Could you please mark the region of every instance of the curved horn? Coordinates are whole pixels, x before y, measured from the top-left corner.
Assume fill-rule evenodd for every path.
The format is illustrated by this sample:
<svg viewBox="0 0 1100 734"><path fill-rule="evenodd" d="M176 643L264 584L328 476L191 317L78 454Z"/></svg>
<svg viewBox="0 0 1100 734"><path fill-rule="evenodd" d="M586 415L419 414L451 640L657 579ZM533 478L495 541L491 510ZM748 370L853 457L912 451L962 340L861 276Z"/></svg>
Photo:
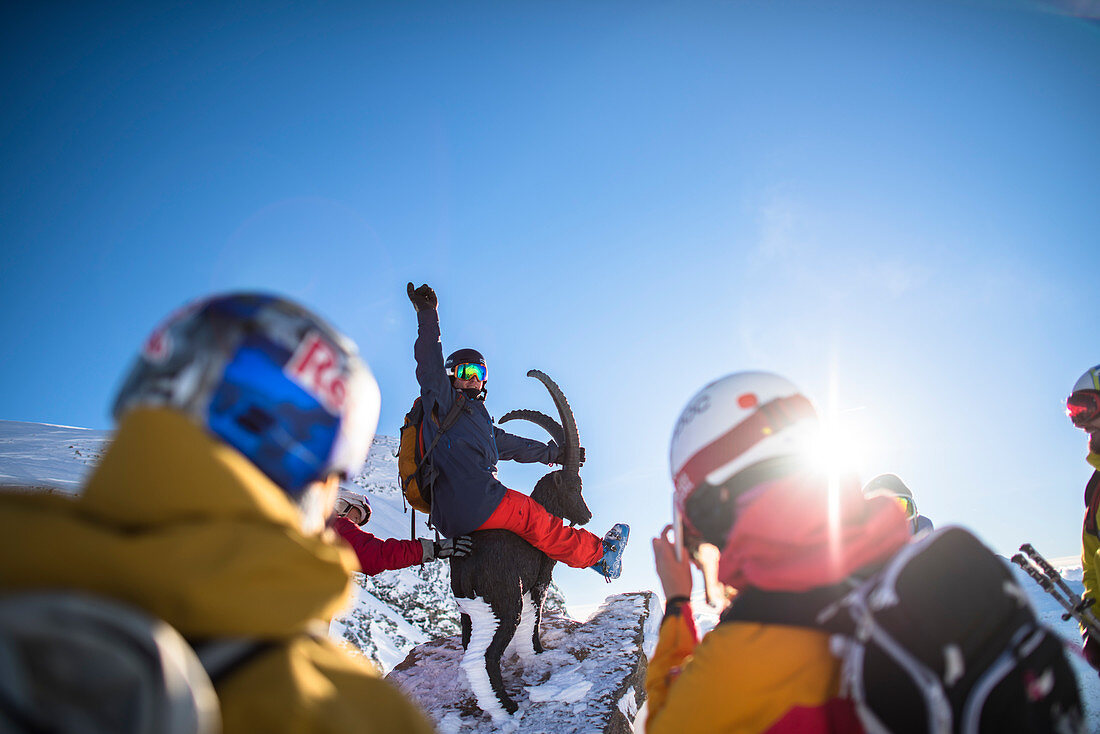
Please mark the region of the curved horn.
<svg viewBox="0 0 1100 734"><path fill-rule="evenodd" d="M503 423L515 419L520 419L527 420L539 426L548 432L555 441L560 445L565 445L564 432L561 425L551 417L538 411L521 409L510 411L499 419L497 423Z"/></svg>
<svg viewBox="0 0 1100 734"><path fill-rule="evenodd" d="M565 440L560 444L563 448L564 453L562 462L563 470L571 474L579 476L579 450L580 446L579 435L575 419L568 402L561 390L551 378L541 371L532 369L526 374L541 381L548 390L559 412Z"/></svg>

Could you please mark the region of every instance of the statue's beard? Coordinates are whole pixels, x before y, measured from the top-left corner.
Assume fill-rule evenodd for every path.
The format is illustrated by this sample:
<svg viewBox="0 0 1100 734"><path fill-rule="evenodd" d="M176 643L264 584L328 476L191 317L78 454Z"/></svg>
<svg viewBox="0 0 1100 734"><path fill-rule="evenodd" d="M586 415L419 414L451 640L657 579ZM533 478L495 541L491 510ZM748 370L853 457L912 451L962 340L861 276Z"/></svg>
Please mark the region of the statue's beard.
<svg viewBox="0 0 1100 734"><path fill-rule="evenodd" d="M1100 455L1100 430L1094 431L1089 434L1089 449L1090 453Z"/></svg>

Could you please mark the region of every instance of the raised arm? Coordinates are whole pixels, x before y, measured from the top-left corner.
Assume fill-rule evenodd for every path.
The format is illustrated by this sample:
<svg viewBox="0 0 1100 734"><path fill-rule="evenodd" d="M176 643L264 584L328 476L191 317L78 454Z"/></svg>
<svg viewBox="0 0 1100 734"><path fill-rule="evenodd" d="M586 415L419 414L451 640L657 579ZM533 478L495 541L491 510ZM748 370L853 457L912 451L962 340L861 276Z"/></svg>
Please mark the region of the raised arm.
<svg viewBox="0 0 1100 734"><path fill-rule="evenodd" d="M434 403L438 408L440 415L445 414L451 408L454 398L454 392L445 370L437 308L438 302L435 292L426 284L414 289L412 282L407 285L408 296L417 313L418 333L414 346L414 355L416 362L416 377L421 389L421 394L426 404Z"/></svg>

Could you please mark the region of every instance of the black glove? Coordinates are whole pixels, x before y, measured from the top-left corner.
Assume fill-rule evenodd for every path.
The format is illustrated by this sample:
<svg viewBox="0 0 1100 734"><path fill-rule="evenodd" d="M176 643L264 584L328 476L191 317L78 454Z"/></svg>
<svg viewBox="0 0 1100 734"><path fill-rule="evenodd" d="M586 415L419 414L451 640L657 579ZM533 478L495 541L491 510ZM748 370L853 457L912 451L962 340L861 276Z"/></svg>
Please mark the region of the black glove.
<svg viewBox="0 0 1100 734"><path fill-rule="evenodd" d="M561 465L563 465L564 457L564 447L558 447L558 454L554 463ZM584 447L579 447L579 466L583 466L585 462L585 456L586 456Z"/></svg>
<svg viewBox="0 0 1100 734"><path fill-rule="evenodd" d="M410 281L407 285L407 290L408 296L416 312L418 312L426 308L436 309L438 304L437 296L432 288L426 284L414 289L414 284Z"/></svg>
<svg viewBox="0 0 1100 734"><path fill-rule="evenodd" d="M473 544L470 536L465 535L450 539L434 541L427 539L419 539L424 547L422 562L452 557L463 558L471 553Z"/></svg>
<svg viewBox="0 0 1100 734"><path fill-rule="evenodd" d="M464 535L451 539L447 539L439 540L434 542L434 554L436 558L445 558L452 557L461 558L467 556L471 553L473 545L471 536Z"/></svg>

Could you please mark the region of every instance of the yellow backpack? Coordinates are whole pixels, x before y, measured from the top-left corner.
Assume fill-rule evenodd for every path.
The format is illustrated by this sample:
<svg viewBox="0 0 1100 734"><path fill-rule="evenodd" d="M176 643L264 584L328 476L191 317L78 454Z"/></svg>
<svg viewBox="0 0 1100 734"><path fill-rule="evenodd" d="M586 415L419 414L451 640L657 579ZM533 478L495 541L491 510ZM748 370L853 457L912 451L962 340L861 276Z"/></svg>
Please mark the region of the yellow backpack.
<svg viewBox="0 0 1100 734"><path fill-rule="evenodd" d="M405 500L414 510L430 514L432 483L437 473L426 460L443 434L452 427L466 408L467 398L464 393L456 392L454 404L441 423L433 410L432 420L440 427L431 443L425 447L423 432L424 411L421 398L416 398L410 410L406 415L400 432L398 458L398 472Z"/></svg>

